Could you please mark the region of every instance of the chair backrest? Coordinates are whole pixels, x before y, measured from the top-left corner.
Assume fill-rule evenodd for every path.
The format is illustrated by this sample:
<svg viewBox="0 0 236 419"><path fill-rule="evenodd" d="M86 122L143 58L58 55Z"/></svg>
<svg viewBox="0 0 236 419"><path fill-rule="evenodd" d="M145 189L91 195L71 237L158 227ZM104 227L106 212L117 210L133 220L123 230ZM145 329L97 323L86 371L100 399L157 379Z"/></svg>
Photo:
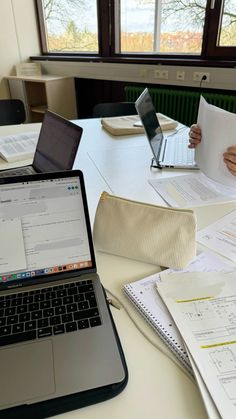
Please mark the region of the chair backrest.
<svg viewBox="0 0 236 419"><path fill-rule="evenodd" d="M103 117L123 116L125 115L136 115L137 113L134 102L115 102L113 103L100 103L95 105L93 109L93 117L98 117L96 118Z"/></svg>
<svg viewBox="0 0 236 419"><path fill-rule="evenodd" d="M25 108L23 103L21 100L15 99L0 99L0 125L9 125L20 124L24 122L26 118Z"/></svg>

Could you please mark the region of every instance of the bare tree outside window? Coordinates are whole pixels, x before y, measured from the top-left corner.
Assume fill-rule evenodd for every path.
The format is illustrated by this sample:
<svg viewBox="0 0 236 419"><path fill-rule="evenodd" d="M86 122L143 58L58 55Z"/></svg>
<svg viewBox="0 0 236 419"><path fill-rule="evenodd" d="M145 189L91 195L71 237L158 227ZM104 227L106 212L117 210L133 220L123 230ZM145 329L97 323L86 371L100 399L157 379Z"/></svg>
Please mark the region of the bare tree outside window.
<svg viewBox="0 0 236 419"><path fill-rule="evenodd" d="M44 18L47 31L47 38L48 50L51 52L86 52L90 51L95 53L98 52L98 40L97 17L97 5L96 0L43 0Z"/></svg>
<svg viewBox="0 0 236 419"><path fill-rule="evenodd" d="M112 58L123 60L127 55L136 59L159 57L174 57L189 60L198 57L202 59L223 59L236 60L236 0L36 0L38 8L43 53L60 54L92 55L107 59Z"/></svg>
<svg viewBox="0 0 236 419"><path fill-rule="evenodd" d="M146 51L152 53L183 53L188 54L201 52L202 40L206 6L206 0L121 0L121 52L142 52ZM136 22L136 30L134 22Z"/></svg>
<svg viewBox="0 0 236 419"><path fill-rule="evenodd" d="M227 0L224 4L223 8L222 19L222 24L220 30L219 45L222 46L236 46L236 0Z"/></svg>

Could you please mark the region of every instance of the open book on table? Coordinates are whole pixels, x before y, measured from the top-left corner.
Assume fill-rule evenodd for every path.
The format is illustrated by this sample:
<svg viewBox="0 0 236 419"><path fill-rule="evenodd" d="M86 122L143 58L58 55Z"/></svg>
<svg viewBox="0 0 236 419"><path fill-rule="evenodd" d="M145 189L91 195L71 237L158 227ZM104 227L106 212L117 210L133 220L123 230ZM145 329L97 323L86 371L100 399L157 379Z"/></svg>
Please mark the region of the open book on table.
<svg viewBox="0 0 236 419"><path fill-rule="evenodd" d="M39 134L35 132L26 132L28 133L23 133L15 135L9 135L0 137L0 156L6 161L10 163L31 158L34 156Z"/></svg>

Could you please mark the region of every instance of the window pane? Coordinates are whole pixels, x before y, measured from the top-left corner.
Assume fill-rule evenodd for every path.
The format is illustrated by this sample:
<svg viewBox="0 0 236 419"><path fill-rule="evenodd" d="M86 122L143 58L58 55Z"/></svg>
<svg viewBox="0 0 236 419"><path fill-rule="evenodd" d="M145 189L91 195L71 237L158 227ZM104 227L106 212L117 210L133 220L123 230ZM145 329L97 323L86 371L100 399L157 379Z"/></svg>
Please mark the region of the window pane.
<svg viewBox="0 0 236 419"><path fill-rule="evenodd" d="M223 7L222 22L220 30L220 33L219 46L236 46L236 0L227 0L224 5Z"/></svg>
<svg viewBox="0 0 236 419"><path fill-rule="evenodd" d="M194 0L120 0L121 38L120 42L121 48L121 53L134 52L140 52L176 54L200 54L202 44L203 28L205 16L206 0L198 0L198 3Z"/></svg>
<svg viewBox="0 0 236 419"><path fill-rule="evenodd" d="M98 53L98 39L97 16L97 4L96 0L43 0L44 15L48 48L48 52L89 52Z"/></svg>

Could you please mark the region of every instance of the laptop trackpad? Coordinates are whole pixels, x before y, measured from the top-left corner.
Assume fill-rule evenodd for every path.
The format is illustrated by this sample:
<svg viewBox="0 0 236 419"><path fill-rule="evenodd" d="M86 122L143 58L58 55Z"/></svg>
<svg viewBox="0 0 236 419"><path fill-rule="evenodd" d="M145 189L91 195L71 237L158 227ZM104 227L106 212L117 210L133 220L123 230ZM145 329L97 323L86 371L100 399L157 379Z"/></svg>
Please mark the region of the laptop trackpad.
<svg viewBox="0 0 236 419"><path fill-rule="evenodd" d="M36 398L46 396L55 392L54 370L53 363L53 351L52 342L48 340L37 342L38 343L23 344L20 346L12 348L2 348L0 351L0 369L1 373L0 394L1 405L8 405L14 403L21 404Z"/></svg>

